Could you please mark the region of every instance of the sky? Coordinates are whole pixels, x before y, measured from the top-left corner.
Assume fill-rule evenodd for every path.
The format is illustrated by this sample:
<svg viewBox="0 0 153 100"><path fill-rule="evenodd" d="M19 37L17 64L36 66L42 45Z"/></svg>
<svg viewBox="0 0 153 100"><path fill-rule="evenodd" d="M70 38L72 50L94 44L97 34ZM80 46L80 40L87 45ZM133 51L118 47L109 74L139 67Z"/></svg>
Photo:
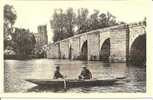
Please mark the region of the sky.
<svg viewBox="0 0 153 100"><path fill-rule="evenodd" d="M54 9L59 8L63 8L61 9L65 10L70 7L71 7L75 10L77 10L79 8L88 8L91 13L94 9L98 9L101 12L106 12L108 11L118 18L117 19L117 20L122 21L129 23L142 21L144 18L148 16L149 6L149 2L145 2L148 0L113 0L115 1L109 0L88 0L78 1L80 0L73 1L69 0L65 1L56 0L58 1L50 0L42 0L34 1L36 0L29 1L31 0L23 1L18 0L14 1L12 0L5 3L13 5L17 13L17 18L14 26L17 27L29 29L32 32L37 33L37 26L40 25L47 25L47 30L48 38L49 42L52 42L52 38L53 34L50 24L50 19L52 19L52 14L53 16Z"/></svg>

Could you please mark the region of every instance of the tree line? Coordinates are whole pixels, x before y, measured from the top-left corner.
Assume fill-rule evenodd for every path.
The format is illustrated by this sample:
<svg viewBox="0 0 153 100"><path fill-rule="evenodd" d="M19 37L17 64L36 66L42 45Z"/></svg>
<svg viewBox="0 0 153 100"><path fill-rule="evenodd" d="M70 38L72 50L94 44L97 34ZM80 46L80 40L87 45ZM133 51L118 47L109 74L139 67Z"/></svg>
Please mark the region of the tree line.
<svg viewBox="0 0 153 100"><path fill-rule="evenodd" d="M54 35L53 36L53 40L54 42L70 37L74 35L79 34L93 30L100 28L102 28L119 24L120 23L116 21L116 17L112 15L112 14L108 12L106 13L102 13L98 10L94 10L93 13L90 14L89 10L86 8L81 8L76 11L73 10L73 8L69 8L65 11L64 11L61 9L55 9L53 14L53 18L50 21L51 27L53 30ZM14 52L16 54L14 55L24 56L32 54L32 50L35 48L36 41L33 33L31 32L27 29L14 27L15 22L17 18L17 14L16 11L12 5L5 5L4 8L4 50L10 50ZM6 54L8 53L7 51Z"/></svg>
<svg viewBox="0 0 153 100"><path fill-rule="evenodd" d="M14 55L16 57L20 57L18 58L25 57L32 54L32 50L34 49L36 42L35 38L32 32L31 32L27 29L14 27L13 25L14 25L17 18L17 14L16 11L13 6L9 5L5 5L4 8L4 56L10 57L8 56Z"/></svg>
<svg viewBox="0 0 153 100"><path fill-rule="evenodd" d="M55 9L53 15L53 19L50 20L51 27L53 30L53 40L54 42L59 41L66 38L70 37L74 35L79 34L93 30L97 29L111 26L116 25L120 23L125 23L123 22L117 22L116 17L109 12L105 13L100 12L100 11L95 9L93 12L93 13L90 14L89 10L86 8L81 8L77 10L77 12L74 11L73 8L69 8L65 11L63 11L60 7L59 9Z"/></svg>

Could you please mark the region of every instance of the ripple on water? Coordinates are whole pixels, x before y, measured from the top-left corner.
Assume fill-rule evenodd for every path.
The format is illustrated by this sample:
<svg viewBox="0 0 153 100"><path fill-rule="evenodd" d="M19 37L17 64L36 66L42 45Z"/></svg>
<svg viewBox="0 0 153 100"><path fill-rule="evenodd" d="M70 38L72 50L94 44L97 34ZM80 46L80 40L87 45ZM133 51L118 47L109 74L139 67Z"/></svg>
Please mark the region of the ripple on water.
<svg viewBox="0 0 153 100"><path fill-rule="evenodd" d="M56 93L63 92L61 93L66 92L85 93L98 92L102 93L127 92L146 92L146 69L142 67L130 66L128 66L124 63L104 63L100 61L80 61L62 60L42 59L36 59L34 60L28 60L24 61L14 60L6 60L4 61L5 69L4 68L5 74L5 78L4 82L5 92L58 92ZM80 66L85 65L90 69L92 73L94 78L101 79L107 78L122 77L127 77L127 79L123 81L119 84L117 84L110 86L89 87L71 88L70 88L66 90L62 88L57 88L55 89L47 87L40 87L28 82L24 81L24 79L32 78L41 79L51 79L56 65L60 65L61 67L61 73L65 76L70 79L76 79L80 73Z"/></svg>

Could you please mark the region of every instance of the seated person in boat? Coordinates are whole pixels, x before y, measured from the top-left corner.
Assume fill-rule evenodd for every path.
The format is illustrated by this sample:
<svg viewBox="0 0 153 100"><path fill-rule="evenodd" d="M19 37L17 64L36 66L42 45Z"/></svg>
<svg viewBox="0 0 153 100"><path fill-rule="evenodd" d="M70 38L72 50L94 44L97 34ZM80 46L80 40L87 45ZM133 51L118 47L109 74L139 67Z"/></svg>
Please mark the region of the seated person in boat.
<svg viewBox="0 0 153 100"><path fill-rule="evenodd" d="M92 77L92 75L90 71L88 71L90 70L86 68L88 67L83 66L82 69L80 76L79 74L79 79L85 80L86 79L91 79Z"/></svg>
<svg viewBox="0 0 153 100"><path fill-rule="evenodd" d="M64 78L62 74L60 72L60 67L58 66L56 66L56 70L55 70L53 79Z"/></svg>

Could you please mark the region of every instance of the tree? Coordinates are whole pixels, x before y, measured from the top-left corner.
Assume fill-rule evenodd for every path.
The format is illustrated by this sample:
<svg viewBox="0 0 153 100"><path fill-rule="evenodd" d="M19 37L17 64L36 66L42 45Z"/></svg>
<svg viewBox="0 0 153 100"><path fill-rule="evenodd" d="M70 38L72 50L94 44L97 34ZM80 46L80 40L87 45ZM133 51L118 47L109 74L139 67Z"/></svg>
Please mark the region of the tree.
<svg viewBox="0 0 153 100"><path fill-rule="evenodd" d="M90 25L90 30L94 30L99 28L99 11L98 10L94 10L94 13L90 15L90 21L89 19L90 23L89 22Z"/></svg>
<svg viewBox="0 0 153 100"><path fill-rule="evenodd" d="M64 14L62 9L55 9L53 16L53 19L50 21L51 25L52 30L53 28L54 33L53 40L54 42L57 41L64 39L64 35L65 31L64 26L65 18L65 14Z"/></svg>
<svg viewBox="0 0 153 100"><path fill-rule="evenodd" d="M36 41L34 35L28 30L17 28L13 28L13 26L17 17L16 11L15 10L13 6L9 5L5 5L4 8L4 48L5 50L9 49L7 50L12 50L12 51L19 56L25 55L28 56L32 51L35 46ZM15 31L12 30L14 29ZM5 55L8 56L10 55Z"/></svg>
<svg viewBox="0 0 153 100"><path fill-rule="evenodd" d="M116 17L109 12L107 12L106 15L107 16L106 19L106 24L107 28L109 26L117 25L116 18Z"/></svg>
<svg viewBox="0 0 153 100"><path fill-rule="evenodd" d="M14 24L17 17L16 11L15 10L13 6L9 5L5 5L4 8L4 21L7 22L11 23L13 25Z"/></svg>
<svg viewBox="0 0 153 100"><path fill-rule="evenodd" d="M16 28L15 33L11 36L14 38L12 38L15 43L14 45L16 46L13 46L15 51L16 51L19 56L27 56L31 54L33 49L34 49L36 42L34 35L30 32L29 31L29 30L24 29Z"/></svg>
<svg viewBox="0 0 153 100"><path fill-rule="evenodd" d="M111 14L112 13L107 12L106 14L104 13L100 13L100 11L98 10L94 10L94 12L90 15L89 16L89 12L87 8L81 8L77 10L77 13L74 12L72 8L68 8L64 13L62 9L55 9L53 16L53 19L51 20L51 24L53 31L54 35L53 36L53 40L54 42L73 36L75 34L81 34L85 32L86 32L100 28L108 27L111 26L119 24L116 21L116 17ZM75 27L78 30L74 31Z"/></svg>
<svg viewBox="0 0 153 100"><path fill-rule="evenodd" d="M73 8L68 8L65 13L64 13L62 9L55 9L53 16L53 19L49 22L51 22L51 27L52 25L51 29L52 28L54 33L53 40L54 42L57 41L67 38L74 35L74 31L75 23L76 22L75 19L76 15L73 10Z"/></svg>
<svg viewBox="0 0 153 100"><path fill-rule="evenodd" d="M101 13L99 16L99 28L107 27L107 23L106 20L107 22L107 17L105 13Z"/></svg>
<svg viewBox="0 0 153 100"><path fill-rule="evenodd" d="M68 8L66 12L65 17L66 18L65 21L65 26L66 32L65 33L67 34L66 38L74 35L74 30L75 24L76 20L75 22L76 18L76 15L73 10L73 8Z"/></svg>
<svg viewBox="0 0 153 100"><path fill-rule="evenodd" d="M11 36L13 32L12 33L13 28L13 24L14 24L17 17L16 11L15 10L13 6L9 5L5 5L4 8L4 49L5 49L10 45L12 41L11 42L12 37L13 36Z"/></svg>
<svg viewBox="0 0 153 100"><path fill-rule="evenodd" d="M79 10L78 8L77 15L78 15L76 21L77 29L78 27L77 33L80 33L78 34L85 32L89 29L89 28L88 24L89 26L88 21L88 16L89 12L88 9L84 8L80 8Z"/></svg>

